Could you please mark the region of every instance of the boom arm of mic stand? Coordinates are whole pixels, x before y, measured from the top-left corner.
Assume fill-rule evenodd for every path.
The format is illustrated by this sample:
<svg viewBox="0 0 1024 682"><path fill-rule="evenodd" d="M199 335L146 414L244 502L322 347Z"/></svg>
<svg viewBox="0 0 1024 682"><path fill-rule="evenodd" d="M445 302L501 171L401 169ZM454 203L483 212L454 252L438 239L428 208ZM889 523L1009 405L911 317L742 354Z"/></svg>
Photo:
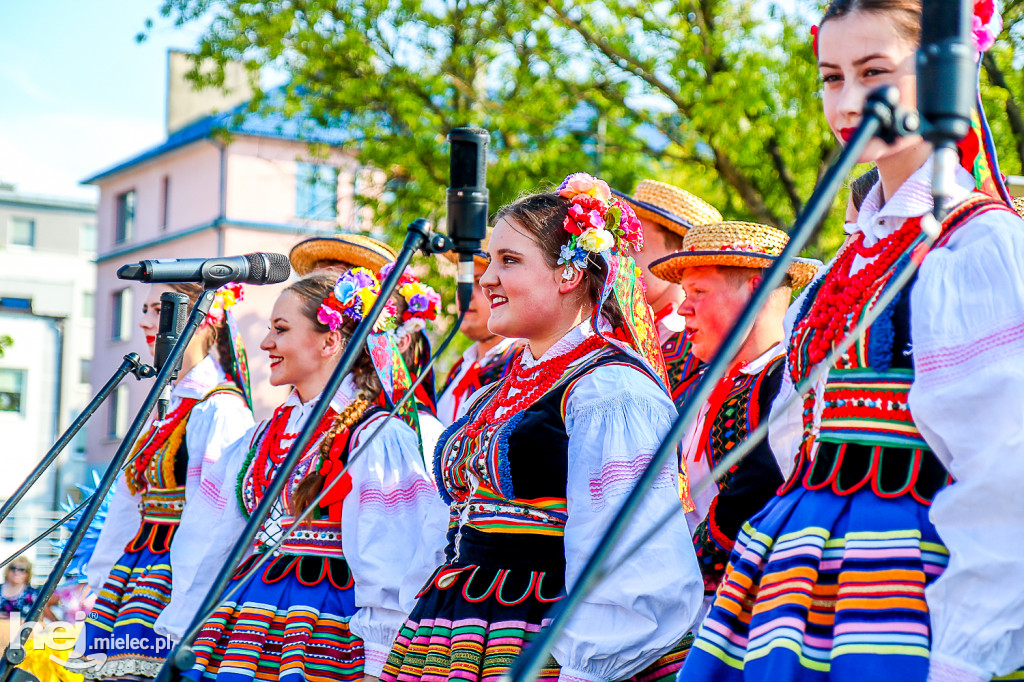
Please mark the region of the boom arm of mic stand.
<svg viewBox="0 0 1024 682"><path fill-rule="evenodd" d="M237 566L250 548L261 525L282 493L302 455L306 450L320 421L328 409L330 401L352 369L375 323L395 289L406 267L416 252L427 245L431 237L428 222L418 219L408 226L408 233L391 272L381 286L381 292L370 311L356 328L317 403L264 494L263 498L249 519L242 534L236 542L181 641L175 646L156 678L157 682L168 682L181 679L181 671L191 668L194 657L189 646L203 624L202 617L218 603L228 586Z"/></svg>
<svg viewBox="0 0 1024 682"><path fill-rule="evenodd" d="M0 511L0 524L7 518L13 509L59 455L67 445L128 373L134 373L137 378L147 378L155 375L155 369L142 363L136 352L124 356L121 364L79 415L65 431L19 487L4 503Z"/></svg>
<svg viewBox="0 0 1024 682"><path fill-rule="evenodd" d="M192 311L185 329L175 344L165 366L157 373L155 381L110 464L75 530L71 535L59 558L26 618L26 622L38 622L43 610L63 576L84 536L102 504L107 493L113 484L155 404L161 390L168 381L174 363L181 358L193 335L211 307L214 291L205 291ZM23 645L31 631L25 630L12 640L0 662L0 682L7 682L16 666L25 656Z"/></svg>
<svg viewBox="0 0 1024 682"><path fill-rule="evenodd" d="M804 247L827 214L837 193L865 147L882 129L892 127L896 117L894 110L898 103L898 94L894 88L874 92L870 95L860 124L839 158L827 172L814 192L792 230L788 244L770 268L699 382L695 391L682 408L662 443L583 568L574 587L566 596L553 605L551 622L514 662L506 678L515 682L524 682L535 679L546 661L552 647L570 619L601 576L600 569L621 537L639 507L644 495L657 479L663 466L675 452L676 446L721 377L725 374L744 341L758 314L773 292L782 282L791 261Z"/></svg>

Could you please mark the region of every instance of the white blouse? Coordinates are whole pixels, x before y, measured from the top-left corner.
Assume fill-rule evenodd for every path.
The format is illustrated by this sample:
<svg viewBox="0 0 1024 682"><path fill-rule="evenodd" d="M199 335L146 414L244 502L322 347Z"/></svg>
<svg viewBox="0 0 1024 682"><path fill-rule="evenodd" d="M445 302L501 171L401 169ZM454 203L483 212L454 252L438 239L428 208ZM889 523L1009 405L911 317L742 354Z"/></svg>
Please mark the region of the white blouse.
<svg viewBox="0 0 1024 682"><path fill-rule="evenodd" d="M585 599L553 647L552 655L561 667L560 680L593 682L623 679L641 671L677 644L696 622L702 603L703 583L683 514L677 514L644 544L626 558L622 564ZM676 416L676 408L665 391L641 370L626 365L605 365L577 380L566 399L565 424L568 437L567 521L564 532L567 591L572 589L591 554L660 444ZM622 561L626 551L665 513L679 505L675 457L669 459L608 561L614 563ZM595 332L588 320L572 330L537 360L527 346L520 361L528 367L570 351ZM572 366L578 366L592 357L590 353Z"/></svg>
<svg viewBox="0 0 1024 682"><path fill-rule="evenodd" d="M358 609L349 622L352 632L364 640L366 674L379 676L390 647L415 600L415 595L442 557L448 514L425 470L414 431L398 419L389 419L381 432L351 464L352 489L343 502L341 523L345 558L353 574L355 603ZM195 615L245 524L237 496L237 480L254 438L266 427L264 421L235 443L219 465L204 478L198 504L188 507L171 549L183 557L173 568L171 602L156 621L155 631L179 640ZM297 434L310 415L319 396L303 404L293 390L285 404L293 406L285 432ZM352 434L352 450L354 454L387 416L379 414L362 423ZM338 412L350 403L356 387L349 376L330 404Z"/></svg>
<svg viewBox="0 0 1024 682"><path fill-rule="evenodd" d="M932 251L925 259L911 293L911 324L915 377L909 396L910 408L919 430L955 481L938 492L928 514L951 555L947 569L925 591L931 619L931 682L974 682L1013 672L1024 664L1024 545L1019 540L1024 529L1024 499L1019 486L1024 477L1024 284L1024 223L1012 213L992 210L959 227L946 246ZM932 209L930 159L881 207L879 185L866 196L854 230L865 232L865 244L872 244L896 230L905 218L922 215ZM799 443L800 401L796 401L775 428L776 409L772 412L771 446L791 466ZM958 167L958 201L974 187L972 176ZM794 390L787 376L775 405L779 407ZM820 423L820 393L814 421Z"/></svg>
<svg viewBox="0 0 1024 682"><path fill-rule="evenodd" d="M185 441L188 454L187 474L185 483L186 510L196 496L203 473L214 466L231 443L243 435L253 424L252 413L240 397L230 393L219 393L193 406L187 423ZM118 476L106 519L88 566L88 584L94 590L98 590L108 577L112 568L124 553L127 545L136 535L141 525L140 496L130 494L123 473ZM168 415L185 399L201 399L211 390L226 380L226 375L214 355L210 353L172 387Z"/></svg>

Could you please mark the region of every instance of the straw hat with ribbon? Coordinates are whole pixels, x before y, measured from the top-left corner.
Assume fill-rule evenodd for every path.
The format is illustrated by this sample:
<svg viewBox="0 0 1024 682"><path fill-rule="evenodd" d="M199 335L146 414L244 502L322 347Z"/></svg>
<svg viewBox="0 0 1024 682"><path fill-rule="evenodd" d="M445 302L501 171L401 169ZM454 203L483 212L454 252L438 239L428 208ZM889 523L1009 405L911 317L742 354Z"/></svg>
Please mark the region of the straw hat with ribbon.
<svg viewBox="0 0 1024 682"><path fill-rule="evenodd" d="M768 268L781 253L789 241L788 235L779 229L759 224L735 221L728 221L695 227L684 236L682 250L653 262L650 268L654 275L667 281L679 283L685 268L700 266L715 266L761 268ZM800 288L810 283L821 263L812 259L798 258L791 263L787 271L791 278L793 288Z"/></svg>
<svg viewBox="0 0 1024 682"><path fill-rule="evenodd" d="M361 234L337 234L335 235L309 238L295 245L289 255L293 270L300 276L305 276L314 271L318 263L325 261L334 261L349 268L364 267L376 273L384 265L395 261L396 253L391 247L380 241Z"/></svg>
<svg viewBox="0 0 1024 682"><path fill-rule="evenodd" d="M698 226L722 221L722 217L718 210L703 200L687 191L667 183L644 179L640 181L632 197L612 189L612 193L629 205L639 217L650 220L680 235L685 235L689 229Z"/></svg>

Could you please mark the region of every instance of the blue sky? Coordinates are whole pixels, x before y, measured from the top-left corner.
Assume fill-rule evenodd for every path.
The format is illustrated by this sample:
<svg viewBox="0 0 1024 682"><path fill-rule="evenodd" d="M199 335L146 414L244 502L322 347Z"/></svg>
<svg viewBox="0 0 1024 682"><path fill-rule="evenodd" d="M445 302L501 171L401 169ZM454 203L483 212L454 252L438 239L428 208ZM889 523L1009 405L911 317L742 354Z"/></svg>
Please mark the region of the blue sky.
<svg viewBox="0 0 1024 682"><path fill-rule="evenodd" d="M166 52L170 48L189 49L197 42L200 26L177 29L157 16L158 0L1 0L0 5L0 181L14 183L19 191L89 199L97 196L96 188L77 185L82 179L163 140L165 133ZM149 16L156 23L147 41L141 44L134 40Z"/></svg>

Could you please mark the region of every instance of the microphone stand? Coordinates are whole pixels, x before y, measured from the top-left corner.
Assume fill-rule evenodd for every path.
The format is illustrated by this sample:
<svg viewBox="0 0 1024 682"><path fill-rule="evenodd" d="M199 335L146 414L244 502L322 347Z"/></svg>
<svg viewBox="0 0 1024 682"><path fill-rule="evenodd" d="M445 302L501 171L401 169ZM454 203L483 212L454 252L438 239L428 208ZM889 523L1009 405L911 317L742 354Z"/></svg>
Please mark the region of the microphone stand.
<svg viewBox="0 0 1024 682"><path fill-rule="evenodd" d="M427 254L443 252L450 247L447 237L431 233L427 220L419 218L408 226L406 238L398 254L392 271L382 284L380 293L371 309L356 328L313 410L267 489L259 504L250 517L243 532L236 542L182 639L171 652L156 678L157 682L176 682L195 664L195 655L190 645L204 623L205 615L216 607L231 581L237 567L251 547L256 535L289 481L292 473L311 442L316 429L343 380L351 371L374 325L394 291L406 267L416 252L421 250Z"/></svg>
<svg viewBox="0 0 1024 682"><path fill-rule="evenodd" d="M156 375L156 369L141 362L139 355L135 353L130 353L124 356L121 364L79 415L59 438L16 491L6 500L0 510L0 524L7 518L9 514L58 456L129 372L139 380Z"/></svg>
<svg viewBox="0 0 1024 682"><path fill-rule="evenodd" d="M639 508L644 495L657 479L662 468L676 452L678 442L729 367L744 342L758 314L773 292L782 282L790 264L824 220L843 182L872 138L878 136L889 142L916 129L918 120L916 113L899 110L899 91L891 85L872 92L868 97L860 124L841 154L822 178L790 233L790 240L780 255L766 272L762 282L735 323L689 399L683 406L651 461L626 499L581 572L574 587L550 609L551 622L513 663L502 682L524 682L535 679L549 657L550 650L574 613L603 576L601 569Z"/></svg>
<svg viewBox="0 0 1024 682"><path fill-rule="evenodd" d="M76 551L120 471L155 404L163 387L168 383L172 370L180 360L192 337L211 307L214 297L214 290L206 290L199 298L190 315L184 331L175 343L164 366L157 372L155 381L120 445L76 527L26 618L26 624L38 622L44 608L63 577ZM0 682L7 682L26 655L24 645L31 633L31 628L24 628L13 636L0 663ZM18 670L20 680L33 678Z"/></svg>

